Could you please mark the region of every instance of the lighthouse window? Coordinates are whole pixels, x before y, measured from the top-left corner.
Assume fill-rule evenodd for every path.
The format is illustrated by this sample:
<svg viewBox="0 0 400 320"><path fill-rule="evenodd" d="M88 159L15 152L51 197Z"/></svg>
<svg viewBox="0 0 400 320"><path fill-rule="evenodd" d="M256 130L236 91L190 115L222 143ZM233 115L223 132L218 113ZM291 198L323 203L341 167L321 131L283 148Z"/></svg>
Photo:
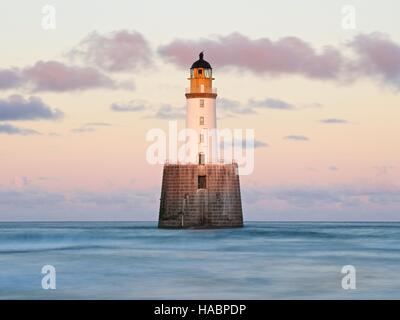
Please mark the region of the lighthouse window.
<svg viewBox="0 0 400 320"><path fill-rule="evenodd" d="M205 163L205 154L201 152L200 154L199 152L199 163L200 165L204 165Z"/></svg>
<svg viewBox="0 0 400 320"><path fill-rule="evenodd" d="M204 105L204 99L200 99L200 107L202 107L203 109Z"/></svg>
<svg viewBox="0 0 400 320"><path fill-rule="evenodd" d="M206 189L206 176L198 176L198 189Z"/></svg>
<svg viewBox="0 0 400 320"><path fill-rule="evenodd" d="M204 125L204 117L200 117L200 125Z"/></svg>
<svg viewBox="0 0 400 320"><path fill-rule="evenodd" d="M204 143L204 135L202 134L200 134L200 140L199 138L200 142L200 143Z"/></svg>
<svg viewBox="0 0 400 320"><path fill-rule="evenodd" d="M199 75L202 74L202 69L199 69L198 72Z"/></svg>

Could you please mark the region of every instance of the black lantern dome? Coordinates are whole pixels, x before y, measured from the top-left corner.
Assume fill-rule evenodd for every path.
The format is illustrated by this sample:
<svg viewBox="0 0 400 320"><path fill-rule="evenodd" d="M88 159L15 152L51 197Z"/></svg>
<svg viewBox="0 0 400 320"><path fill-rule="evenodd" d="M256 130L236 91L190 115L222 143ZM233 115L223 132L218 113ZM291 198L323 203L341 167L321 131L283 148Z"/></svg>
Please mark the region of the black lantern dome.
<svg viewBox="0 0 400 320"><path fill-rule="evenodd" d="M211 65L206 61L204 59L204 55L202 51L199 55L199 60L196 61L192 64L191 69L198 68L208 69L212 69Z"/></svg>

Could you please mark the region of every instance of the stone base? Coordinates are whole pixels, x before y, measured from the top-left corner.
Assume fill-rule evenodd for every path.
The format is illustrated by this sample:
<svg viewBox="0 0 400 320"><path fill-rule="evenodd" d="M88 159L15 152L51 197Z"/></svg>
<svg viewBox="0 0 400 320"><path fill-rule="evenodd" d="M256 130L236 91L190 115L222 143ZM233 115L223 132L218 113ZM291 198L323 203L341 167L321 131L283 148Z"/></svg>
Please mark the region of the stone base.
<svg viewBox="0 0 400 320"><path fill-rule="evenodd" d="M240 187L237 163L232 164L207 164L203 165L189 164L166 164L164 167L159 216L159 228L216 228L239 227L243 227L243 220Z"/></svg>

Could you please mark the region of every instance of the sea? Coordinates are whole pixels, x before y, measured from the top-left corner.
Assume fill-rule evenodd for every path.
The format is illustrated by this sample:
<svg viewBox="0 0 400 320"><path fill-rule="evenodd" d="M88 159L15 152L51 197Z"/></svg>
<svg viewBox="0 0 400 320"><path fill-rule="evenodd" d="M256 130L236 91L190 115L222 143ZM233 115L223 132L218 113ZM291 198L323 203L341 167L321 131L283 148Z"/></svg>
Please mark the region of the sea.
<svg viewBox="0 0 400 320"><path fill-rule="evenodd" d="M156 222L2 222L0 226L0 299L400 299L400 222L247 222L243 228L230 229L172 230L158 229ZM51 274L52 288L42 284L49 275L45 266L55 267Z"/></svg>

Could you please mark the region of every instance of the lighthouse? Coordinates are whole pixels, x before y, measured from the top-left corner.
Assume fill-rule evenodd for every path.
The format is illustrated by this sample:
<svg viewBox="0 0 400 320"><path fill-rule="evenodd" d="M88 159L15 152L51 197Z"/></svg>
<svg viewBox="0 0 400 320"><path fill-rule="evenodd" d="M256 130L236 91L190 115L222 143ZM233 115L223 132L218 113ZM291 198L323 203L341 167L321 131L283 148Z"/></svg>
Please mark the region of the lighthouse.
<svg viewBox="0 0 400 320"><path fill-rule="evenodd" d="M198 60L193 63L190 69L189 79L190 84L186 91L186 128L195 133L198 154L194 163L165 163L163 171L158 228L220 228L243 227L243 218L238 167L236 162L226 163L220 162L218 158L218 141L213 134L217 130L216 109L217 92L213 85L213 71L210 63L205 60L203 52L200 52Z"/></svg>
<svg viewBox="0 0 400 320"><path fill-rule="evenodd" d="M217 139L212 134L217 127L216 116L216 101L217 95L216 90L213 86L212 68L210 64L204 60L204 54L201 52L198 60L193 63L190 69L190 76L188 80L190 81L190 86L186 91L186 128L196 132L198 145L198 163L201 164L216 162L218 155L218 150Z"/></svg>

